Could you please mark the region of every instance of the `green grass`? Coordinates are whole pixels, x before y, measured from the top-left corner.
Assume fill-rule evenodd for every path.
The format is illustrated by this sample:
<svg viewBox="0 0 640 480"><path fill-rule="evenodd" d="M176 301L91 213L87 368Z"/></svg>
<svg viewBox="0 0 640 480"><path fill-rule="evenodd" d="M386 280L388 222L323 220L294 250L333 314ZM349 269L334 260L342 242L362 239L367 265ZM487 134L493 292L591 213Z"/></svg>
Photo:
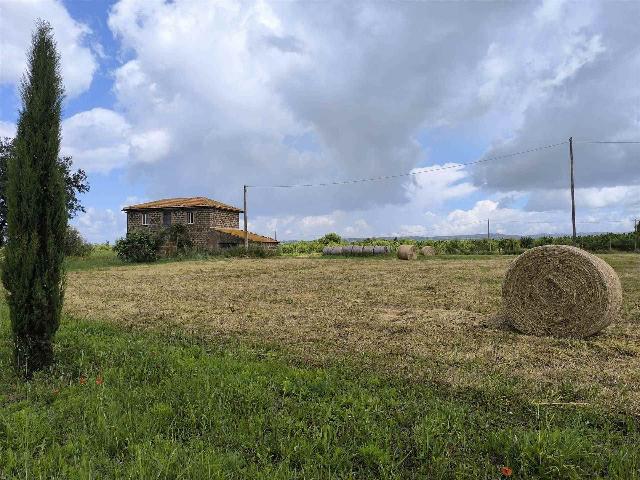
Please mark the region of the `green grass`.
<svg viewBox="0 0 640 480"><path fill-rule="evenodd" d="M637 419L600 412L589 407L555 406L536 407L511 392L512 388L496 379L486 391L452 391L443 386L414 383L390 377L383 377L344 363L321 368L289 363L279 353L235 344L217 345L183 337L127 331L104 323L64 319L56 341L58 364L49 372L39 374L29 383L16 379L10 367L10 347L6 306L1 308L0 336L0 478L267 478L500 478L500 466L511 466L514 478L640 478L640 435Z"/></svg>
<svg viewBox="0 0 640 480"><path fill-rule="evenodd" d="M67 257L65 260L65 268L69 271L107 268L127 265L118 258L113 250L104 248L96 249L89 255L85 257Z"/></svg>

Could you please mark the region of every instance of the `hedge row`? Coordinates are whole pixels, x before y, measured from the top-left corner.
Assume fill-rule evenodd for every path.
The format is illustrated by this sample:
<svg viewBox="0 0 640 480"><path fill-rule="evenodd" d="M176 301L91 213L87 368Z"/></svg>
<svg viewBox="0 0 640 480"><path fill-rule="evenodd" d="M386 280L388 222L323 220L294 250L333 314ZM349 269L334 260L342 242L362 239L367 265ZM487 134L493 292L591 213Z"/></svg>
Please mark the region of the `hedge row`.
<svg viewBox="0 0 640 480"><path fill-rule="evenodd" d="M328 245L381 245L390 247L391 251L395 252L400 244L414 244L420 248L427 245L433 246L438 254L460 254L467 255L504 254L514 254L521 253L524 249L548 244L565 245L573 244L571 236L553 237L522 237L518 239L486 239L442 240L382 239L371 238L352 242L345 242L333 233L328 240L329 235L317 240L282 243L279 248L281 254L288 255L297 255L317 253L321 253L323 248ZM634 250L636 238L635 233L623 233L619 234L581 235L577 240L578 246L594 253L604 253L609 251L630 252ZM640 240L638 240L638 248L640 248Z"/></svg>

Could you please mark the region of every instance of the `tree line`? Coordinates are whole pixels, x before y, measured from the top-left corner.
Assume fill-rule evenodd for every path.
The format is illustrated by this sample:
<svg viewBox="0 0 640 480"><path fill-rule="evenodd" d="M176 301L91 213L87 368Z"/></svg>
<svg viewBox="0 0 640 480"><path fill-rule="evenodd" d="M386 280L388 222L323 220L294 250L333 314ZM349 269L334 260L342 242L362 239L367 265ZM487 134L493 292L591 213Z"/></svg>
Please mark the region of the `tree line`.
<svg viewBox="0 0 640 480"><path fill-rule="evenodd" d="M343 245L356 245L369 246L373 245L388 246L394 252L401 244L413 244L420 248L424 246L433 246L438 254L469 255L518 254L529 248L548 244L563 245L573 245L573 240L571 236L544 236L535 238L526 236L518 238L482 239L421 240L397 238L392 239L384 238L369 238L360 240L346 241L333 232L315 240L308 241L282 242L279 247L280 254L291 255L321 253L324 246ZM625 233L611 233L577 236L576 246L595 253L618 252L633 252L636 248L640 249L640 231Z"/></svg>

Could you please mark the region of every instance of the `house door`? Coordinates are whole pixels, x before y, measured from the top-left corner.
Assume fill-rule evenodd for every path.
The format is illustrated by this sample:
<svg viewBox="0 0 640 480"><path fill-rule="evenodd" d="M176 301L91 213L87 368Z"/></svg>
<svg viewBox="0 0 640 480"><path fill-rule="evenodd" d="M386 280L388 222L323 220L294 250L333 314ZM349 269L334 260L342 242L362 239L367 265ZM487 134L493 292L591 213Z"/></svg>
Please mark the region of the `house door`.
<svg viewBox="0 0 640 480"><path fill-rule="evenodd" d="M167 227L171 225L171 213L170 211L166 211L164 212L163 213L163 226Z"/></svg>

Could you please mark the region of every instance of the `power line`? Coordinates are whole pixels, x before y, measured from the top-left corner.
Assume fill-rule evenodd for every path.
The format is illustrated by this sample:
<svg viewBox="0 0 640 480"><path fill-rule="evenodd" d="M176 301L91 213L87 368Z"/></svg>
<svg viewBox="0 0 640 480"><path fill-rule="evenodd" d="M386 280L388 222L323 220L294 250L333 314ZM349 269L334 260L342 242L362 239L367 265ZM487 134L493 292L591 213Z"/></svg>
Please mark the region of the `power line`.
<svg viewBox="0 0 640 480"><path fill-rule="evenodd" d="M313 184L272 185L245 185L249 188L291 188L314 187L320 187L341 185L375 181L380 181L429 173L468 166L530 153L546 149L554 148L569 143L566 141L558 143L551 144L533 148L526 150L498 156L490 157L475 161L434 168L430 167L423 169L401 174L357 179L353 179Z"/></svg>
<svg viewBox="0 0 640 480"><path fill-rule="evenodd" d="M577 141L574 143L583 144L640 144L640 141L590 141L584 140L582 141Z"/></svg>

